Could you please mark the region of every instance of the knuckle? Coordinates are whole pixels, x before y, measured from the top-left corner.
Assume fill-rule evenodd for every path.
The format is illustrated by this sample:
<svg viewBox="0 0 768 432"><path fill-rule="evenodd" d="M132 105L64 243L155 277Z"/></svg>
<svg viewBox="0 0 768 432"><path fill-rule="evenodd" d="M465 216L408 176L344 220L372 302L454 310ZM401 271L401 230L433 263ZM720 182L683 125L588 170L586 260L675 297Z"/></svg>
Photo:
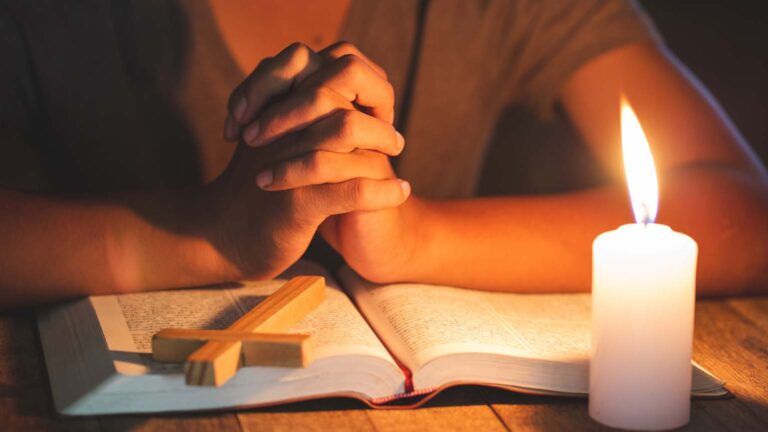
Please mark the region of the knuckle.
<svg viewBox="0 0 768 432"><path fill-rule="evenodd" d="M350 181L350 185L349 198L350 202L353 206L358 208L363 207L372 200L372 190L369 183L363 179L355 179Z"/></svg>
<svg viewBox="0 0 768 432"><path fill-rule="evenodd" d="M357 52L358 50L355 45L347 41L343 40L335 43L329 48L329 51L340 54L344 53L348 53Z"/></svg>
<svg viewBox="0 0 768 432"><path fill-rule="evenodd" d="M312 107L319 112L330 114L337 109L345 107L346 100L342 98L332 90L324 86L318 86L309 90L305 97L307 105Z"/></svg>
<svg viewBox="0 0 768 432"><path fill-rule="evenodd" d="M290 182L292 178L292 174L293 168L290 162L275 166L273 173L273 185L277 185L286 184Z"/></svg>
<svg viewBox="0 0 768 432"><path fill-rule="evenodd" d="M341 94L332 88L325 86L321 86L324 92L325 97L323 102L325 108L330 109L336 108L347 109L355 109L354 105Z"/></svg>
<svg viewBox="0 0 768 432"><path fill-rule="evenodd" d="M249 84L250 78L246 78L246 80L241 83L234 90L230 95L228 101L227 105L230 112L234 111L237 104L243 96L246 91Z"/></svg>
<svg viewBox="0 0 768 432"><path fill-rule="evenodd" d="M359 156L364 159L364 162L370 171L369 171L373 177L382 179L391 178L393 174L391 167L390 161L388 156L378 151L363 150L359 152Z"/></svg>
<svg viewBox="0 0 768 432"><path fill-rule="evenodd" d="M388 82L389 84L389 76L385 69L379 65L373 64L375 65L374 68L380 75L381 73L382 78Z"/></svg>
<svg viewBox="0 0 768 432"><path fill-rule="evenodd" d="M340 40L334 45L336 46L343 50L349 51L352 50L356 50L356 46L352 43L346 40Z"/></svg>
<svg viewBox="0 0 768 432"><path fill-rule="evenodd" d="M361 118L359 113L354 110L344 110L339 113L339 116L337 134L339 138L347 143L352 144L360 129L361 125Z"/></svg>
<svg viewBox="0 0 768 432"><path fill-rule="evenodd" d="M390 159L387 155L377 151L368 151L365 156L368 157L371 162L377 166L382 166L390 167Z"/></svg>
<svg viewBox="0 0 768 432"><path fill-rule="evenodd" d="M268 67L273 64L275 59L274 58L274 57L269 56L271 57L266 57L264 58L260 61L259 62L256 67L252 73L259 69L263 68Z"/></svg>
<svg viewBox="0 0 768 432"><path fill-rule="evenodd" d="M337 61L343 73L350 74L354 75L360 73L362 65L362 60L357 56L353 54L346 54L341 56Z"/></svg>
<svg viewBox="0 0 768 432"><path fill-rule="evenodd" d="M384 90L385 90L388 102L394 107L395 94L395 90L393 85L390 81L385 81Z"/></svg>
<svg viewBox="0 0 768 432"><path fill-rule="evenodd" d="M389 145L393 155L399 155L404 149L404 143L400 143L399 135L395 128L392 127L390 135Z"/></svg>
<svg viewBox="0 0 768 432"><path fill-rule="evenodd" d="M267 57L262 59L246 78L245 81L246 82L254 80L261 74L274 68L278 62L278 59L275 57Z"/></svg>
<svg viewBox="0 0 768 432"><path fill-rule="evenodd" d="M263 77L255 75L247 77L243 84L243 97L252 97L255 92L259 91L258 85L260 80L263 80Z"/></svg>
<svg viewBox="0 0 768 432"><path fill-rule="evenodd" d="M279 67L277 69L276 74L288 79L288 75L294 74L303 69L310 63L313 52L308 46L299 42L295 42L287 48L279 55L280 63Z"/></svg>
<svg viewBox="0 0 768 432"><path fill-rule="evenodd" d="M302 169L311 175L315 176L319 175L324 171L326 161L325 152L315 151L304 157L302 161Z"/></svg>
<svg viewBox="0 0 768 432"><path fill-rule="evenodd" d="M295 42L288 46L285 52L289 59L295 58L308 57L311 50L307 45L301 42Z"/></svg>
<svg viewBox="0 0 768 432"><path fill-rule="evenodd" d="M331 91L325 87L319 86L310 90L307 97L309 102L312 106L322 106L327 103L332 98Z"/></svg>

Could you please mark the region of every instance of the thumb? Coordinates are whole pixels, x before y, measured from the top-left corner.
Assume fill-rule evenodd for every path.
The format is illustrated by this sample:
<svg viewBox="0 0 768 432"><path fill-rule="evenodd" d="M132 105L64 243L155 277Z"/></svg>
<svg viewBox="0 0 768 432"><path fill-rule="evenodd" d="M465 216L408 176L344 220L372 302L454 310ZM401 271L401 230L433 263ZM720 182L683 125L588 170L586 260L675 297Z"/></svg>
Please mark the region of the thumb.
<svg viewBox="0 0 768 432"><path fill-rule="evenodd" d="M367 178L356 178L344 182L309 186L302 188L301 197L302 205L312 213L328 216L346 213L354 211L373 211L396 207L404 203L409 196L411 191L410 184L406 181L399 179L376 180Z"/></svg>

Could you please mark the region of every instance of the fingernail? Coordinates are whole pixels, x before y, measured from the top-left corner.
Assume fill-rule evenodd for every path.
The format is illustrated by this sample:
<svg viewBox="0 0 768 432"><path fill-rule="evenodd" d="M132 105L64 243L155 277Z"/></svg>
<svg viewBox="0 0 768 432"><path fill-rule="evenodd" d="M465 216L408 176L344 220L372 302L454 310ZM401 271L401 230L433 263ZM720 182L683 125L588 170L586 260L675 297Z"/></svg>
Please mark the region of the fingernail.
<svg viewBox="0 0 768 432"><path fill-rule="evenodd" d="M273 170L267 170L262 172L257 176L256 181L257 185L262 189L272 184L273 180Z"/></svg>
<svg viewBox="0 0 768 432"><path fill-rule="evenodd" d="M396 131L398 149L403 149L405 144L405 142L404 138L402 134Z"/></svg>
<svg viewBox="0 0 768 432"><path fill-rule="evenodd" d="M258 137L260 129L259 122L257 121L247 127L243 134L243 140L250 146L255 147L259 146L256 140Z"/></svg>
<svg viewBox="0 0 768 432"><path fill-rule="evenodd" d="M406 197L410 195L411 189L410 183L404 180L400 180L400 186L403 192Z"/></svg>
<svg viewBox="0 0 768 432"><path fill-rule="evenodd" d="M234 126L234 121L231 115L227 115L225 122L224 135L224 139L231 141L236 139L236 134Z"/></svg>
<svg viewBox="0 0 768 432"><path fill-rule="evenodd" d="M241 95L241 97L234 109L234 115L237 120L242 123L244 120L245 113L247 108L247 101L245 97Z"/></svg>

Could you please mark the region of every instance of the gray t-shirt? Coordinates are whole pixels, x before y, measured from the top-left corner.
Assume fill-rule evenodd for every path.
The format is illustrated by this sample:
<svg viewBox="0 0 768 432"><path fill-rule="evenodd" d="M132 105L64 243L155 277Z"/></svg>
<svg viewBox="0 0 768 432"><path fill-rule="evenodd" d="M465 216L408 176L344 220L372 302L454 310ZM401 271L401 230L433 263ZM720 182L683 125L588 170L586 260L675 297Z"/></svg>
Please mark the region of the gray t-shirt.
<svg viewBox="0 0 768 432"><path fill-rule="evenodd" d="M234 147L221 139L227 96L243 77L225 47L206 2L191 0L150 0L134 2L40 0L35 2L3 2L0 6L0 158L0 184L21 189L58 192L107 193L120 190L183 186L211 180L226 166ZM397 92L397 122L407 139L406 151L396 162L399 174L411 181L417 194L435 197L457 197L475 195L484 173L486 191L545 190L558 187L552 176L583 173L589 163L577 141L556 140L550 131L567 130L556 111L556 99L565 80L589 59L621 45L655 39L655 32L637 5L628 0L392 0L382 1L354 0L342 34L387 70ZM558 145L549 150L536 140L539 134ZM562 163L579 165L570 172Z"/></svg>

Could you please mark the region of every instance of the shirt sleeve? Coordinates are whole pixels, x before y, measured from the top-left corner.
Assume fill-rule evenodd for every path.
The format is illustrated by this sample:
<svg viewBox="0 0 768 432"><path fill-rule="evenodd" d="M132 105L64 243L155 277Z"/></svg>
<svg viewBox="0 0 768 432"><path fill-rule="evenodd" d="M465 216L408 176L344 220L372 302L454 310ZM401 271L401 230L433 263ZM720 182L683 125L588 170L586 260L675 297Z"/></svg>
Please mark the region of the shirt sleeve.
<svg viewBox="0 0 768 432"><path fill-rule="evenodd" d="M29 136L33 129L33 114L35 110L35 92L29 59L27 55L22 32L5 4L0 4L0 187L32 191L44 190L45 178L39 156L35 147L30 143Z"/></svg>
<svg viewBox="0 0 768 432"><path fill-rule="evenodd" d="M546 119L552 116L561 89L567 79L581 66L591 59L603 53L626 44L651 41L660 42L661 38L647 15L633 0L519 0L516 20L520 39L519 49L514 53L519 73L515 92L517 101L531 108L538 116Z"/></svg>

